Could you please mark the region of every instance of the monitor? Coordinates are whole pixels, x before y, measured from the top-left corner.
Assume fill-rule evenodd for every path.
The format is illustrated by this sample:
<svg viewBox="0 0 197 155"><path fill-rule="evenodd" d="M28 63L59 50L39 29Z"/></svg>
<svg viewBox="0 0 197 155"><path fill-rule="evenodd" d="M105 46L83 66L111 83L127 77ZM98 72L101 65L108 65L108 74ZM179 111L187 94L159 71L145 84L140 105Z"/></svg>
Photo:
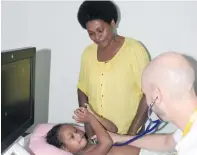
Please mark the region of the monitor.
<svg viewBox="0 0 197 155"><path fill-rule="evenodd" d="M27 47L29 48L16 49L4 51L1 52L1 153L3 152L19 137L30 127L34 124L34 100L35 78L35 69L36 47Z"/></svg>

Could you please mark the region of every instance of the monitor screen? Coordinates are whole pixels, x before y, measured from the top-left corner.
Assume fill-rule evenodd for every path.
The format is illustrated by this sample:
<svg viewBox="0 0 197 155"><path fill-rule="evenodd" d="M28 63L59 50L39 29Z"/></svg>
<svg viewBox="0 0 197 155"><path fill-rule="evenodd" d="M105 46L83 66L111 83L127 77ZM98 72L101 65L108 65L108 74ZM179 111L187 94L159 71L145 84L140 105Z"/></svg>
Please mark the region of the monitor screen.
<svg viewBox="0 0 197 155"><path fill-rule="evenodd" d="M34 121L34 99L35 77L35 64L36 48L22 48L24 49L19 49L7 51L1 53L1 153L5 151L12 145L14 141L18 139L27 129L33 125Z"/></svg>
<svg viewBox="0 0 197 155"><path fill-rule="evenodd" d="M2 126L1 131L2 129L2 134L1 136L2 140L6 139L12 132L20 128L26 121L30 119L31 115L30 108L31 110L30 97L30 59L26 59L10 63L3 66L2 67L2 75L1 79L2 81L1 86L2 88L1 93L2 91L1 98L2 98L1 105L2 110L1 112Z"/></svg>

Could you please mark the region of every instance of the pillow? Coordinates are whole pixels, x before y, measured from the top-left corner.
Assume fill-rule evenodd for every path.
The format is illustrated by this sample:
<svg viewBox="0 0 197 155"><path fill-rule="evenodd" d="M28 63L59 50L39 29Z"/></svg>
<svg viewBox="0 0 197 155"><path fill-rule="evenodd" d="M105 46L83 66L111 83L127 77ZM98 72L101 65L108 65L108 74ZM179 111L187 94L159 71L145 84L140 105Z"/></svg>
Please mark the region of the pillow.
<svg viewBox="0 0 197 155"><path fill-rule="evenodd" d="M29 144L29 148L33 154L34 153L36 155L73 155L72 153L68 152L67 152L49 144L45 141L45 137L47 133L51 128L57 124L52 124L48 123L50 124L41 124L37 125L32 134L31 135ZM80 129L84 131L84 127L75 125Z"/></svg>

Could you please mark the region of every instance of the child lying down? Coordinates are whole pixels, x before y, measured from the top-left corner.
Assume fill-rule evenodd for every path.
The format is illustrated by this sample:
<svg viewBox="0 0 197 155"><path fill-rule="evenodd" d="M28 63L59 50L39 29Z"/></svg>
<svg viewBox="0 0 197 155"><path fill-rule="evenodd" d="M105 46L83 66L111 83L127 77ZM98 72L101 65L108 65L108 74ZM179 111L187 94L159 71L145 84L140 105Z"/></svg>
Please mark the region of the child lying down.
<svg viewBox="0 0 197 155"><path fill-rule="evenodd" d="M90 108L81 108L83 107L79 108L74 112L75 114L74 118L76 122L81 123L89 123L92 127L96 135L98 142L99 143L92 143L92 141L87 139L84 132L78 128L74 125L64 124L59 124L53 127L48 133L46 137L46 141L50 144L66 151L68 151L74 154L75 155L139 155L140 149L130 146L126 146L118 147L112 146L113 142L110 136L107 131L107 130L111 132L117 132L117 129L115 125L111 122L104 118L100 117L90 110Z"/></svg>

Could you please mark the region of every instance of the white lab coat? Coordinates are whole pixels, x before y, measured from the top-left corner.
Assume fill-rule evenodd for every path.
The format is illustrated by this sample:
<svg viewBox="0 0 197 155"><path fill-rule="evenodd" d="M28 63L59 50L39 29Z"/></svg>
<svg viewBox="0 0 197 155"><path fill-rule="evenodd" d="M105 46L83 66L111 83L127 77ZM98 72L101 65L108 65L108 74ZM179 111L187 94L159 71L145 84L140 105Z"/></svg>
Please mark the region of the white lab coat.
<svg viewBox="0 0 197 155"><path fill-rule="evenodd" d="M140 155L197 155L197 119L192 126L189 133L185 136L182 139L182 131L179 129L175 132L173 136L175 141L177 144L175 148L177 152L155 152L147 150L141 150Z"/></svg>
<svg viewBox="0 0 197 155"><path fill-rule="evenodd" d="M175 148L176 149L178 153L176 154L181 155L197 155L197 119L196 119L191 128L189 133L186 136L182 137L182 131L178 129L174 134L174 139L177 144Z"/></svg>

